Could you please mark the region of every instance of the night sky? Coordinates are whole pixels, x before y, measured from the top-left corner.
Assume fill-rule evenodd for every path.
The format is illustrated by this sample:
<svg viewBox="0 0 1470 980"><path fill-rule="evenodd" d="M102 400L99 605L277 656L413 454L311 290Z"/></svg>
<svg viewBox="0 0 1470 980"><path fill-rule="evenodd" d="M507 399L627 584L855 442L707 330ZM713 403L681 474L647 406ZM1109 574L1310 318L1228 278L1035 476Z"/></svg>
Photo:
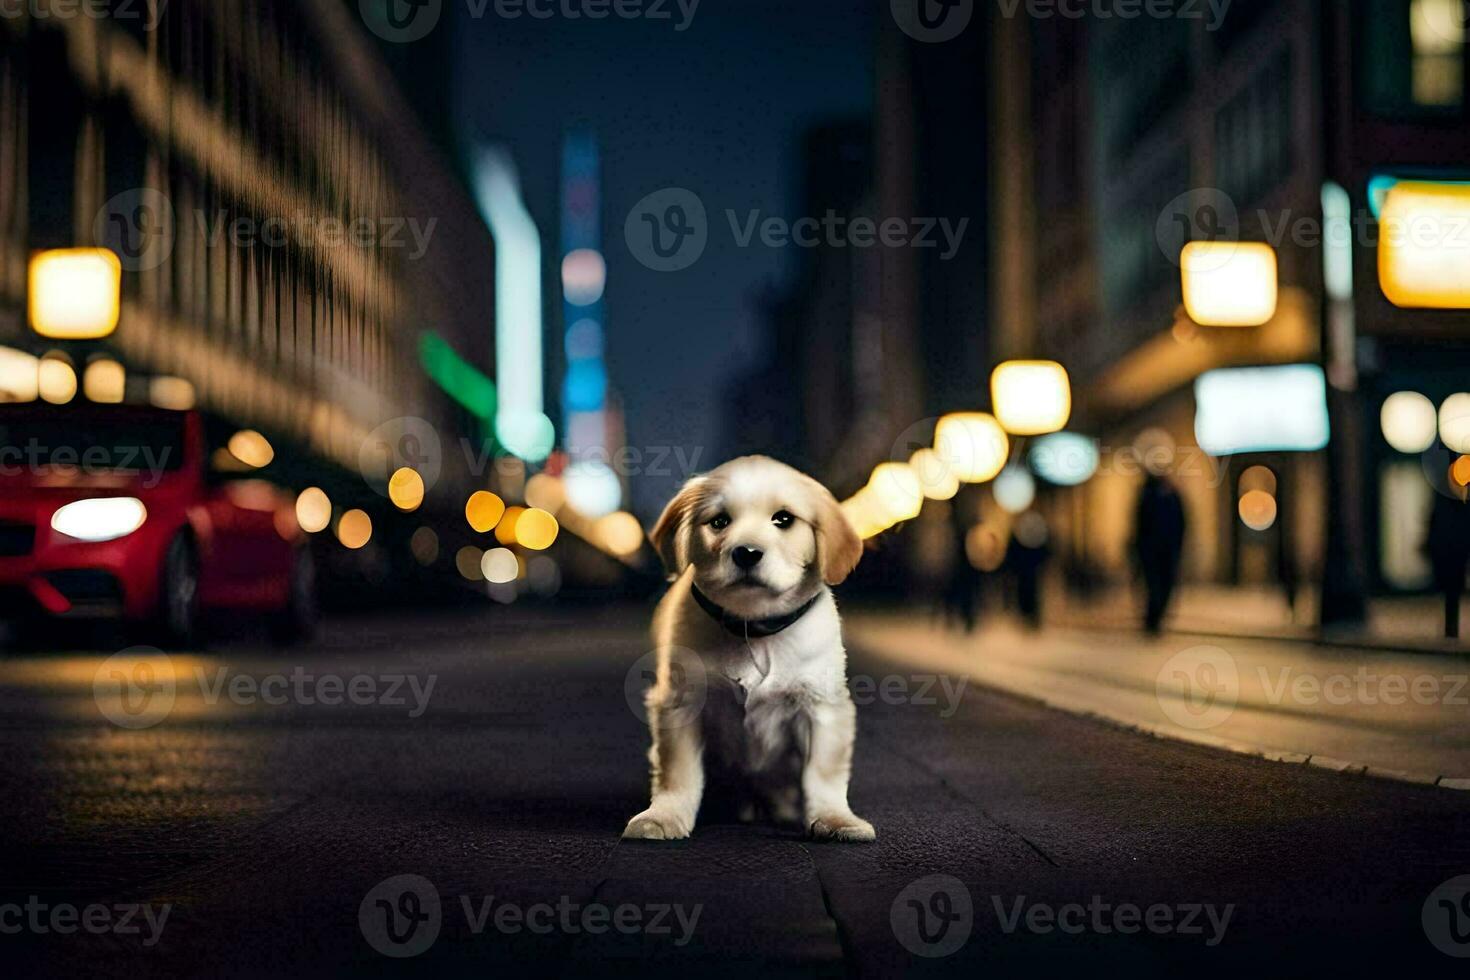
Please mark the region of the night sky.
<svg viewBox="0 0 1470 980"><path fill-rule="evenodd" d="M678 5L669 0L670 20L500 19L490 4L483 19L472 19L460 3L452 28L460 41L455 120L467 148L479 141L505 142L514 154L528 206L544 237L549 346L560 344L558 172L561 135L568 126L589 125L602 139L608 366L611 381L625 400L629 445L648 451L677 445L704 470L720 462L724 396L731 381L758 360L766 342L759 297L787 280L800 258L800 250L736 245L725 210L735 210L744 224L751 209L793 220L801 216L799 139L808 126L825 120L866 116L872 103L872 14L847 0L704 0L683 32ZM623 239L623 219L640 198L667 185L689 188L702 198L710 221L709 244L701 259L687 270L661 273L647 269L632 256ZM679 474L633 479L634 508L646 517L668 499ZM547 401L557 399L559 377L547 378Z"/></svg>

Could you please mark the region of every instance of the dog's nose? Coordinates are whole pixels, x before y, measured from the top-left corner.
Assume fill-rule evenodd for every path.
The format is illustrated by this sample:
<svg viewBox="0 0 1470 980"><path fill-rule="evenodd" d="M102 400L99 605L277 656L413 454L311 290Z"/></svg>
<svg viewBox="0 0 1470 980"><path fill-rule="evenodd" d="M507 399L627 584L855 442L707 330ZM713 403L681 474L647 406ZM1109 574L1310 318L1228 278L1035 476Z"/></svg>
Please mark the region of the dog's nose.
<svg viewBox="0 0 1470 980"><path fill-rule="evenodd" d="M749 570L759 563L763 556L763 551L745 546L737 546L732 553L732 558L737 567L743 570Z"/></svg>

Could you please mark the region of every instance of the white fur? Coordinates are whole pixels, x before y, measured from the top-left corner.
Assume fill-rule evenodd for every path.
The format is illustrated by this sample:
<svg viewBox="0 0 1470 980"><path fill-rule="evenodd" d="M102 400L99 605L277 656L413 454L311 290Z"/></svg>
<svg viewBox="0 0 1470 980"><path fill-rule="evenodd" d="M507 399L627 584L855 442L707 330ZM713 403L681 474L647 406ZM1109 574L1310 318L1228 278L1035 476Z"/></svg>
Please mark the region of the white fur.
<svg viewBox="0 0 1470 980"><path fill-rule="evenodd" d="M872 840L873 826L851 812L847 798L856 716L846 683L846 660L837 608L827 583L846 578L862 547L830 494L809 478L762 456L734 461L686 485L654 530L654 540L677 576L655 613L653 632L659 659L657 680L648 697L653 785L651 806L628 822L624 837L673 840L691 834L705 789L706 768L712 764L735 774L754 793L745 812L761 807L778 821L799 821L813 836L846 840ZM784 615L816 596L816 604L786 629L769 637L735 637L695 603L694 585L710 599L741 618L758 619ZM730 557L736 546L758 547L764 554L752 575L742 575ZM788 529L777 528L771 517L782 510L797 518ZM730 517L729 526L719 531L708 522L718 514Z"/></svg>

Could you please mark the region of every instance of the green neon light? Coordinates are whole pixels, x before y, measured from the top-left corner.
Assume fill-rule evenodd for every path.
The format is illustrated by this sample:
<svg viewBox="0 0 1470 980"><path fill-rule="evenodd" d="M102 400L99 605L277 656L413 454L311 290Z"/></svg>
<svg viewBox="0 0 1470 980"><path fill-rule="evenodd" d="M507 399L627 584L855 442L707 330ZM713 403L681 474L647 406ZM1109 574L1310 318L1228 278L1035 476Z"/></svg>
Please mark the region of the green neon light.
<svg viewBox="0 0 1470 980"><path fill-rule="evenodd" d="M493 381L458 354L451 345L436 333L426 331L421 335L419 348L420 362L427 375L454 400L477 418L488 423L495 417L497 404L497 390Z"/></svg>

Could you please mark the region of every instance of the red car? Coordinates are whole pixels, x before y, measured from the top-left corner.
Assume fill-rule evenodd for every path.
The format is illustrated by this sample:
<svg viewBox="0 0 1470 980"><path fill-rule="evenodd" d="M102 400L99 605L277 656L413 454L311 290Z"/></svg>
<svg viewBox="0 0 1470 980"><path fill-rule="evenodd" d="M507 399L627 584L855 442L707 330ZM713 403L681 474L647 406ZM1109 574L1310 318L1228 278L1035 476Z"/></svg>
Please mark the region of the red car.
<svg viewBox="0 0 1470 980"><path fill-rule="evenodd" d="M274 485L239 473L214 473L202 415L135 406L86 404L61 407L34 403L0 406L0 618L32 623L47 618L115 618L152 625L158 638L177 645L195 641L202 610L241 610L270 616L274 631L284 640L308 633L315 616L315 576L309 548L295 518L293 499Z"/></svg>

